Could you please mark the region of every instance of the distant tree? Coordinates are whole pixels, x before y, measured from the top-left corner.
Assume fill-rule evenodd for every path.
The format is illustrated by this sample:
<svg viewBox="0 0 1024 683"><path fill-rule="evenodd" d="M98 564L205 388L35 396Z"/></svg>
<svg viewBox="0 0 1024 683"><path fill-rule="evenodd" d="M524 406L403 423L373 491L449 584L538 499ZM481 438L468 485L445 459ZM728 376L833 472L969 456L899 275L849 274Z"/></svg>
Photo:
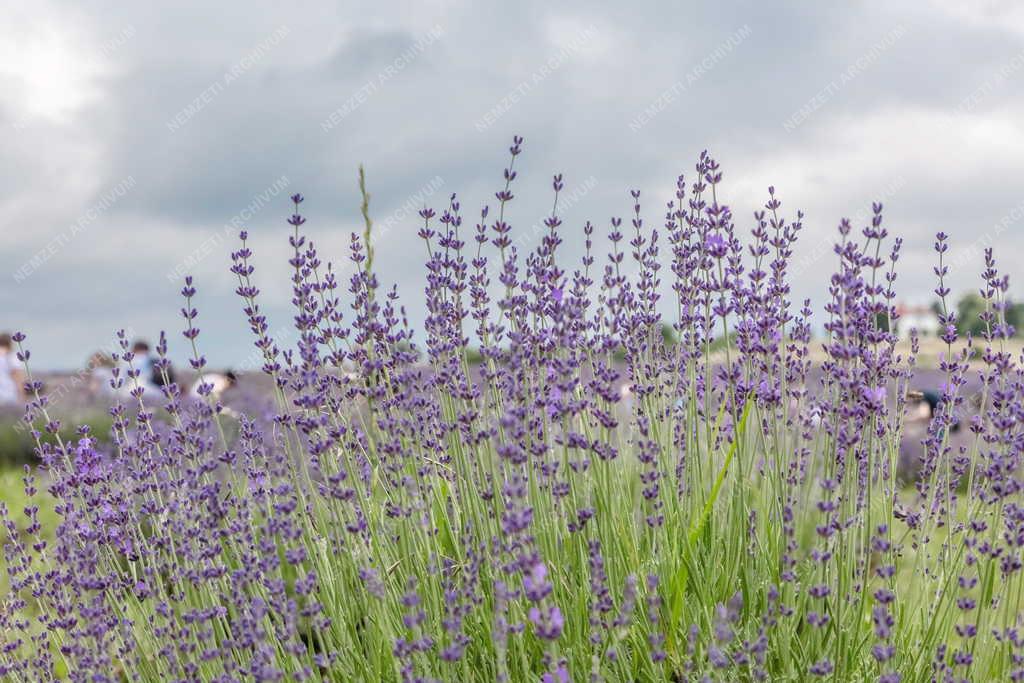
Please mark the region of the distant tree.
<svg viewBox="0 0 1024 683"><path fill-rule="evenodd" d="M986 323L980 319L981 314L986 310L985 302L978 292L973 291L963 295L957 303L957 327L960 334L970 332L975 336L983 335L986 330ZM1021 334L1024 330L1024 303L1008 303L1005 310L1005 320L1013 329L1015 335Z"/></svg>
<svg viewBox="0 0 1024 683"><path fill-rule="evenodd" d="M672 325L668 323L662 323L661 330L663 341L666 347L674 347L678 342L678 337Z"/></svg>
<svg viewBox="0 0 1024 683"><path fill-rule="evenodd" d="M1013 329L1014 335L1020 335L1024 330L1024 303L1010 303L1007 307L1005 314L1006 321Z"/></svg>
<svg viewBox="0 0 1024 683"><path fill-rule="evenodd" d="M957 332L962 335L971 334L977 337L985 333L986 325L980 318L986 307L984 301L976 291L970 291L962 296L957 303Z"/></svg>

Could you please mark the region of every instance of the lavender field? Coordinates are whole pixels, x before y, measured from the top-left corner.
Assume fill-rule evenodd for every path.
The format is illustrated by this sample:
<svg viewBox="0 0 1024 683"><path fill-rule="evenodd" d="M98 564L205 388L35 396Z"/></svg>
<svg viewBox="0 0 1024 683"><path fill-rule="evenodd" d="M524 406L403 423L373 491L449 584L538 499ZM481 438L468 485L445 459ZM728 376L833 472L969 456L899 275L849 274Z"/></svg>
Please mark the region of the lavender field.
<svg viewBox="0 0 1024 683"><path fill-rule="evenodd" d="M13 335L30 392L24 420L35 447L18 505L4 505L6 590L0 606L0 672L10 681L799 681L1024 681L1022 439L1024 360L1007 318L1009 282L989 248L979 277L981 334L964 340L947 284L948 236L939 232L932 245L939 328L935 361L920 369L917 333L901 344L895 334L903 241L888 230L880 203L860 225L843 219L835 232L823 311L792 297L788 272L804 219L770 188L750 221L718 201L727 182L720 164L706 151L676 180L674 196L650 198L631 190L626 216L565 226L557 211L563 176L552 178L553 209L535 246L521 251L509 238L524 139L515 137L488 206L465 208L457 195L419 212L426 290L400 293L376 270L374 222L363 186L364 232L352 235L346 264L330 264L314 245L319 233L295 193L279 251L256 254L244 229L230 252L242 334L247 326L262 365L221 396L203 352L199 281L184 278L181 328L156 345L162 387L147 388L129 337L121 332L109 388L119 392L101 429L63 424L78 399L52 393L61 381L33 374L32 336ZM295 345L275 340L262 305L262 263L288 261ZM186 348L191 366L171 377L168 347ZM428 311L420 330L408 323L410 300ZM923 392L935 392L935 407L915 423ZM582 259L564 258L567 239L584 243Z"/></svg>

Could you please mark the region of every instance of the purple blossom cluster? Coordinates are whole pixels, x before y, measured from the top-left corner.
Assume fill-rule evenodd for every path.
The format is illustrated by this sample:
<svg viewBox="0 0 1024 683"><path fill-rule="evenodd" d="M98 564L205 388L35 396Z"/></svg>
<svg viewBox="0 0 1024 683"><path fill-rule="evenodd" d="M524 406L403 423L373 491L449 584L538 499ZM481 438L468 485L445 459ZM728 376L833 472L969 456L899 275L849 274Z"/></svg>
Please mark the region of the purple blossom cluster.
<svg viewBox="0 0 1024 683"><path fill-rule="evenodd" d="M38 504L3 512L8 591L0 607L0 672L10 681L523 681L856 680L901 681L1024 680L1024 501L1021 490L1024 406L1024 362L1007 349L1007 280L986 251L984 340L957 339L955 314L943 308L942 394L909 479L899 472L900 442L917 345L902 353L893 332L900 239L890 240L879 203L863 228L840 222L824 312L823 362L814 364L810 301L794 305L786 275L804 215L785 216L774 187L743 232L721 198L722 170L713 156L701 153L692 176L679 175L660 228L644 222L640 191L631 191L629 216L609 219L603 256L595 223L567 229L557 213L563 177L553 176L554 206L539 240L524 254L513 240L511 212L522 138L515 137L494 202L464 225L460 198L419 213L426 254L425 316L420 347L395 288L383 288L373 267L372 232L352 236L345 279L308 238L299 194L287 223L295 345L286 347L272 337L246 232L232 255L231 273L276 408L270 413L229 411L209 392L191 401L169 375L156 397L144 386L124 332L112 383L131 397L111 407L113 450L103 451L87 428L65 441L40 383L29 376L25 420L37 438L42 471L25 476L26 494L36 502L41 484L57 501L60 525L52 537L38 523ZM196 284L185 278L182 334L194 374L204 374ZM945 303L947 237L937 235L936 295ZM578 264L558 258L566 238L584 247ZM975 373L981 388L969 421L965 388ZM955 446L948 435L961 419L971 438ZM168 371L168 340L161 336L157 368ZM24 335L18 335L18 357L30 366Z"/></svg>

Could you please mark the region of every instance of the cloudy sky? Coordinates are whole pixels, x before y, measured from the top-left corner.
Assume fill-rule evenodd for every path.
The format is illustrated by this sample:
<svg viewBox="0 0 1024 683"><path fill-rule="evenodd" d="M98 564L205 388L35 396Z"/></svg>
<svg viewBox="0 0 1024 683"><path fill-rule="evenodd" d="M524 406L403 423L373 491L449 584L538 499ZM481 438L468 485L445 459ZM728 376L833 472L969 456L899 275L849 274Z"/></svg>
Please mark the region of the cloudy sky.
<svg viewBox="0 0 1024 683"><path fill-rule="evenodd" d="M0 328L26 330L38 366L79 367L92 350L109 346L118 327L153 338L160 329L174 330L175 358L184 359L177 293L185 270L198 278L203 348L215 366L238 365L252 346L227 267L239 224L252 234L258 277L274 330L289 324L287 194L303 192L310 235L330 259L344 260L349 233L360 226L356 166L366 164L374 217L388 228L376 246L382 281L397 282L414 322L422 319L422 245L417 243L414 209L425 202L440 208L457 191L468 217L494 198L513 133L526 138L512 217L514 236L525 240L550 206L550 176L564 172L568 200L563 208L566 256L578 254L580 227L587 218L601 226L630 210L629 189L641 189L648 224L659 224L677 174L690 174L699 151L709 149L724 167L723 196L744 232L774 183L789 217L801 207L806 225L794 266L796 294L820 301L833 262L827 248L841 216L863 221L873 199L885 202L886 226L907 240L900 285L904 301L930 300L933 233L950 232L953 292L976 286L983 246L991 245L1021 286L1024 238L1024 13L1015 2L952 0L834 3L640 3L458 2L361 3L191 2L138 3L38 0L3 3L0 25Z"/></svg>

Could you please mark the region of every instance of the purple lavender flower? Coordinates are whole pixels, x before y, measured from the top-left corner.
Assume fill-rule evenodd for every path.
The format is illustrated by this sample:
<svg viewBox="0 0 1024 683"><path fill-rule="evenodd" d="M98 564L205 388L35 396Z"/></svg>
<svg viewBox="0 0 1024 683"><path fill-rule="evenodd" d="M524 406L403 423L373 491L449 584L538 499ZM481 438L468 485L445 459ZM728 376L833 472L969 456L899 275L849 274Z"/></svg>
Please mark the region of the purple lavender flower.
<svg viewBox="0 0 1024 683"><path fill-rule="evenodd" d="M943 354L928 382L939 389L932 416L915 430L903 417L924 371L916 368L919 338L904 347L894 333L901 239L891 239L878 202L862 222L840 220L823 287L825 319L818 326L810 302L791 300L792 258L804 221L771 186L746 230L722 200L724 171L706 151L688 176L678 175L660 221L653 221L639 189L623 196L627 212L609 220L605 255L596 222L573 228L559 215L573 178L554 175L552 210L531 234L513 222L521 138L515 137L491 204L466 224L460 194L421 209L414 227L424 245L423 330L412 331L414 315L374 268L375 233L364 186L364 233L351 235L346 264L325 263L294 194L284 230L292 325L272 332L248 232L242 231L230 268L254 348L243 397L214 396L202 344L199 290L191 276L184 281L181 337L161 335L153 367L167 374L173 337L186 347L199 401L175 381L153 391L126 332L118 333L109 434L67 430L44 383L28 369L25 434L34 441L44 476L24 476L25 504L0 506L7 592L0 604L0 674L16 681L81 680L539 680L767 680L818 677L840 680L1024 680L1023 614L1015 601L1024 575L1024 437L1024 362L1010 347L1009 283L988 248L981 280L982 333L962 341L949 297L951 239L937 235L935 273ZM11 335L18 360L31 365L25 334ZM564 244L578 243L582 254L569 260Z"/></svg>

